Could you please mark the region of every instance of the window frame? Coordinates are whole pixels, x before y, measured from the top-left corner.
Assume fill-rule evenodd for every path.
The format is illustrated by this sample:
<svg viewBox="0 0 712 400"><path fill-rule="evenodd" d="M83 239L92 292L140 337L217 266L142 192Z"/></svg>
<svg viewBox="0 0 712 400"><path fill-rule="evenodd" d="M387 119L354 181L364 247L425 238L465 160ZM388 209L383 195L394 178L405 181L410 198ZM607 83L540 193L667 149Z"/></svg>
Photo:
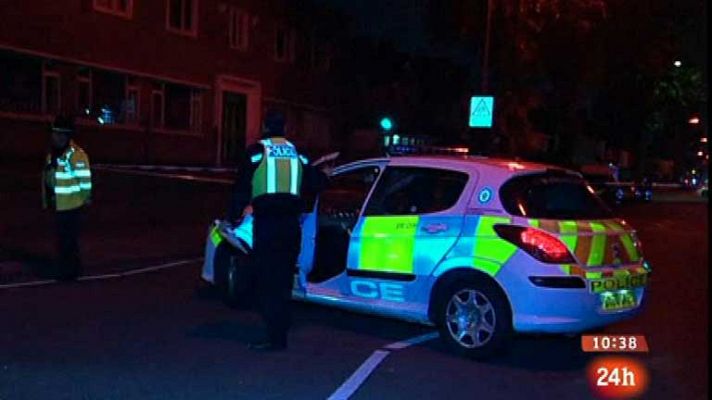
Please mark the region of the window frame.
<svg viewBox="0 0 712 400"><path fill-rule="evenodd" d="M127 103L129 101L131 92L136 92L136 101L134 105L133 118L129 119L127 112L124 116L124 124L129 125L136 125L140 124L141 114L141 85L136 82L131 82L131 76L126 75L126 79L125 100Z"/></svg>
<svg viewBox="0 0 712 400"><path fill-rule="evenodd" d="M379 162L375 163L350 165L337 169L329 176L330 180L346 174L352 173L358 170L369 168L371 169L378 168L378 173L361 204L359 209L358 218L362 217L366 205L379 181L387 168L387 163ZM318 216L321 204L323 192L327 191L328 188L318 194L313 210Z"/></svg>
<svg viewBox="0 0 712 400"><path fill-rule="evenodd" d="M198 27L198 6L199 0L177 0L181 2L181 28L176 28L171 25L171 6L172 0L166 0L166 6L165 10L166 18L165 22L166 30L172 33L195 38L197 37ZM185 16L183 12L185 8L184 2L191 1L192 23L190 29L186 29L183 25L185 22Z"/></svg>
<svg viewBox="0 0 712 400"><path fill-rule="evenodd" d="M469 196L470 188L474 181L472 174L467 171L462 170L420 165L392 165L382 171L379 178L372 188L372 191L364 205L362 212L362 216L366 217L371 216L420 216L446 214L451 213L458 208L461 203L469 200ZM376 192L381 181L389 170L418 170L435 173L449 173L455 175L462 175L465 179L459 193L455 200L449 207L434 211L399 214L369 213L367 211L373 200L373 196Z"/></svg>
<svg viewBox="0 0 712 400"><path fill-rule="evenodd" d="M100 5L100 0L92 0L92 6L93 10L99 12L127 19L133 19L133 10L134 0L126 0L127 4L126 11L121 11L119 6L121 0L107 0L111 5L107 7L101 4Z"/></svg>
<svg viewBox="0 0 712 400"><path fill-rule="evenodd" d="M165 129L165 85L161 83L158 85L159 89L155 87L151 89L151 95L150 99L151 107L150 121L150 125L152 129ZM155 118L155 104L154 97L159 95L161 99L160 114L160 121L157 122Z"/></svg>
<svg viewBox="0 0 712 400"><path fill-rule="evenodd" d="M47 69L46 66L43 65L41 85L42 83L41 94L41 114L53 114L60 113L62 109L62 95L61 74L57 71ZM48 78L56 79L57 88L56 99L56 111L50 111L48 102L47 81Z"/></svg>
<svg viewBox="0 0 712 400"><path fill-rule="evenodd" d="M93 106L93 73L92 69L88 69L87 76L83 76L79 71L76 72L75 77L75 81L77 86L76 95L76 108L79 112L82 117L86 117L86 105L81 104L81 92L80 88L81 84L88 84L88 98L90 114Z"/></svg>
<svg viewBox="0 0 712 400"><path fill-rule="evenodd" d="M189 130L194 133L202 133L203 111L203 94L201 90L197 89L191 88L190 99L190 109L189 126Z"/></svg>
<svg viewBox="0 0 712 400"><path fill-rule="evenodd" d="M317 71L328 72L331 68L331 57L329 47L326 42L321 40L321 38L316 29L312 29L310 33L309 63L309 67L313 70Z"/></svg>
<svg viewBox="0 0 712 400"><path fill-rule="evenodd" d="M228 43L230 48L240 51L246 51L249 49L250 39L250 23L251 15L245 10L231 5L228 9L228 16L229 20L228 27ZM239 36L235 37L238 30L239 27Z"/></svg>
<svg viewBox="0 0 712 400"><path fill-rule="evenodd" d="M294 29L282 24L276 24L274 30L273 57L276 62L285 63L294 63L296 50L296 33ZM285 54L280 57L278 50L278 39L281 31L285 33Z"/></svg>

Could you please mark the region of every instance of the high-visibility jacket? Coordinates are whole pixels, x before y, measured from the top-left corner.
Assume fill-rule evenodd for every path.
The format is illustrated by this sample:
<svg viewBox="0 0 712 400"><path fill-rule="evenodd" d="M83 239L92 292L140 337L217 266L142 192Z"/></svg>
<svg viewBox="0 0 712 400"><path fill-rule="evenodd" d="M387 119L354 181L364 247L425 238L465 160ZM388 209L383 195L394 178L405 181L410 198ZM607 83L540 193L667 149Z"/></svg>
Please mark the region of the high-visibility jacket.
<svg viewBox="0 0 712 400"><path fill-rule="evenodd" d="M90 198L92 186L89 159L86 153L71 140L66 150L53 162L51 153L47 155L45 167L43 171L42 192L44 208L51 208L57 211L64 211L74 209L86 205Z"/></svg>
<svg viewBox="0 0 712 400"><path fill-rule="evenodd" d="M252 156L250 162L258 164L252 178L252 199L268 194L291 194L296 196L300 196L300 191L303 169L302 164L305 159L299 155L295 146L283 137L273 137L259 141L264 147L263 153Z"/></svg>

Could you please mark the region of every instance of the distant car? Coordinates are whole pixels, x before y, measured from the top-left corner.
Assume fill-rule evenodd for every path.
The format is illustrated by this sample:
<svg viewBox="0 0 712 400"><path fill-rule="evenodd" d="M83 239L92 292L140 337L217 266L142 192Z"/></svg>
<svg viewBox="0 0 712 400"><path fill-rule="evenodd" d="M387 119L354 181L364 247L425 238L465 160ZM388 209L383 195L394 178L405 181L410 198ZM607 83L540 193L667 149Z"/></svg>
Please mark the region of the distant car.
<svg viewBox="0 0 712 400"><path fill-rule="evenodd" d="M647 202L652 201L653 195L653 187L651 179L646 176L639 181L635 183L633 187L634 195L634 200L638 201Z"/></svg>
<svg viewBox="0 0 712 400"><path fill-rule="evenodd" d="M583 177L593 189L596 195L606 202L606 204L612 207L617 206L634 197L634 191L631 191L629 186L624 185L620 185L612 174L604 174L584 173Z"/></svg>
<svg viewBox="0 0 712 400"><path fill-rule="evenodd" d="M596 194L612 207L618 206L626 202L631 202L635 201L644 202L648 202L652 201L653 195L652 183L647 178L637 182L621 182L617 180L613 174L595 174L589 173L583 175L584 178L594 190Z"/></svg>
<svg viewBox="0 0 712 400"><path fill-rule="evenodd" d="M487 357L505 345L513 332L575 333L625 320L636 314L643 300L649 271L634 230L622 220L615 218L578 173L546 165L476 157L406 156L358 161L336 168L326 189L303 214L302 248L295 274L294 298L340 308L381 315L437 326L442 340L455 352L472 357ZM252 244L252 220L249 215L236 227L217 220L209 229L202 278L217 287L231 305L251 298L252 284L247 260Z"/></svg>

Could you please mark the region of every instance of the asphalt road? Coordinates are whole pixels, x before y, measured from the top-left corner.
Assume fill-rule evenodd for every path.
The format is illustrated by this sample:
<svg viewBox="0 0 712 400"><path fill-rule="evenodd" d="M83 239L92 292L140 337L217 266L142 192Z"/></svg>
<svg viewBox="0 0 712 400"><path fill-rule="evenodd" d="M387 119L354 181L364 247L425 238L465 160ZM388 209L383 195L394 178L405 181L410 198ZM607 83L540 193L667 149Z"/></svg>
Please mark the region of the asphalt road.
<svg viewBox="0 0 712 400"><path fill-rule="evenodd" d="M0 399L230 399L234 398L285 399L324 399L332 395L377 349L433 331L429 328L295 302L295 322L288 353L258 354L246 349L246 343L258 335L259 319L249 311L230 310L214 299L196 294L200 262L185 262L157 271L70 283L0 289ZM651 369L652 385L645 398L707 399L708 387L708 247L707 203L665 202L624 208L620 213L637 228L654 271L647 308L633 320L606 328L605 332L646 334L651 352L638 357ZM206 225L223 211L229 189L226 185L100 171L96 176L97 194L87 217L83 248L87 274L97 276L201 256ZM453 357L435 340L391 352L354 394L354 399L439 398L591 398L584 371L593 356L580 352L579 339L556 336L518 336L506 354L484 363ZM39 280L52 252L50 217L38 211L37 182L34 174L0 173L0 273L6 284Z"/></svg>

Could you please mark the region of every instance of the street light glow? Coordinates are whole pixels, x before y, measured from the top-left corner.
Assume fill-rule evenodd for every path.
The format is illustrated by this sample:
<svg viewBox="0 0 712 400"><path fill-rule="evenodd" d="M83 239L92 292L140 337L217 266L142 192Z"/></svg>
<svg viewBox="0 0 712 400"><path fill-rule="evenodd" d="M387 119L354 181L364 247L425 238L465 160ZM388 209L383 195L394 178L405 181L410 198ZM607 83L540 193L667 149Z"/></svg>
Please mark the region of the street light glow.
<svg viewBox="0 0 712 400"><path fill-rule="evenodd" d="M698 151L697 154L700 158L701 157L703 156L703 152L702 151Z"/></svg>
<svg viewBox="0 0 712 400"><path fill-rule="evenodd" d="M689 125L690 124L699 124L700 120L699 117L693 117L688 120Z"/></svg>
<svg viewBox="0 0 712 400"><path fill-rule="evenodd" d="M391 119L387 117L383 117L380 122L380 126L385 130L388 131L392 129L393 127L393 123Z"/></svg>
<svg viewBox="0 0 712 400"><path fill-rule="evenodd" d="M707 143L707 137L703 137L699 140L703 143Z"/></svg>
<svg viewBox="0 0 712 400"><path fill-rule="evenodd" d="M674 62L674 66L679 68L679 66L680 68L682 64L681 61L677 60L675 61Z"/></svg>

